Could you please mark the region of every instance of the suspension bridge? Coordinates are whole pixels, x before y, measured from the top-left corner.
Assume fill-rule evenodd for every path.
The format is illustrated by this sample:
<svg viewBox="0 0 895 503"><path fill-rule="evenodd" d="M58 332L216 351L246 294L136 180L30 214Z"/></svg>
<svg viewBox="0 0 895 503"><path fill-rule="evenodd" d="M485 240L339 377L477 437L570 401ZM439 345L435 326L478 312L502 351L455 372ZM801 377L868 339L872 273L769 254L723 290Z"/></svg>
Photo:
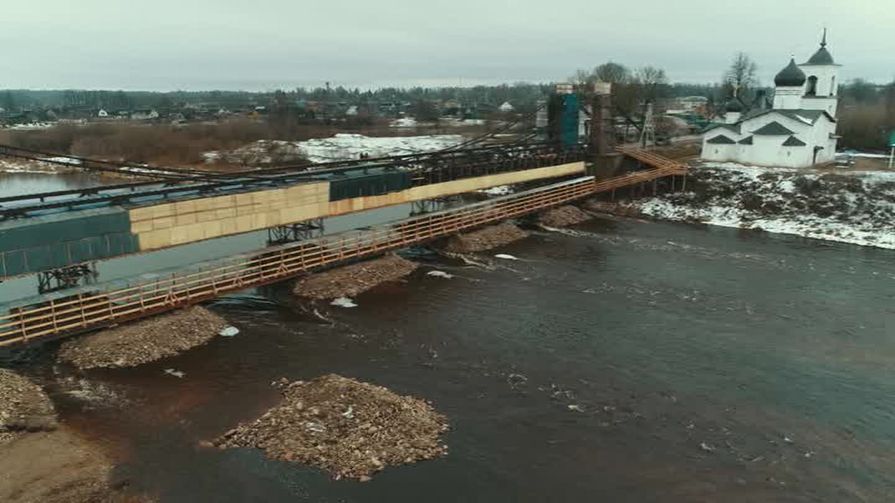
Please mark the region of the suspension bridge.
<svg viewBox="0 0 895 503"><path fill-rule="evenodd" d="M0 198L0 281L21 276L38 276L39 297L0 309L0 346L20 345L80 333L190 305L248 288L269 284L351 260L370 257L495 222L528 214L598 194L669 178L686 177L688 166L639 148L619 148L618 153L633 161L634 170L613 170L609 175L595 176L594 159L600 148L590 144L554 142L480 146L467 142L458 147L438 152L317 164L300 164L223 173L70 157L64 160L49 153L0 145L0 155L53 162L80 169L145 178L135 182ZM270 235L269 247L153 280L134 279L125 287L95 283L95 262L156 251L196 242L264 230ZM384 226L323 236L321 231L324 219L407 203L423 214ZM514 194L432 212L430 202L507 184L522 188Z"/></svg>

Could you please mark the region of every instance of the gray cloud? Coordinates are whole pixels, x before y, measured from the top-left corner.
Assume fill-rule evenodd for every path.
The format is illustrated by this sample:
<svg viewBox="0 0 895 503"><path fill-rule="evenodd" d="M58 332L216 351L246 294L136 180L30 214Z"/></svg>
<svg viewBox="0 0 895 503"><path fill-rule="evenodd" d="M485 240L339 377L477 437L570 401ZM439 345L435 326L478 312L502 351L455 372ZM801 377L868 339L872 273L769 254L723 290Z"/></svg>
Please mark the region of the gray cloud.
<svg viewBox="0 0 895 503"><path fill-rule="evenodd" d="M717 80L735 51L745 51L758 62L762 79L767 83L792 55L805 60L816 48L822 26L830 27L830 50L843 67L844 79L859 77L882 82L895 78L895 35L895 9L880 0L775 0L758 0L734 4L718 0L611 2L604 0L567 0L563 2L458 0L447 1L393 0L354 2L307 0L77 0L4 1L4 27L0 34L0 87L11 88L237 89L267 89L332 83L365 87L395 84L462 84L562 80L577 69L612 60L635 66L650 64L664 68L675 81L705 82Z"/></svg>

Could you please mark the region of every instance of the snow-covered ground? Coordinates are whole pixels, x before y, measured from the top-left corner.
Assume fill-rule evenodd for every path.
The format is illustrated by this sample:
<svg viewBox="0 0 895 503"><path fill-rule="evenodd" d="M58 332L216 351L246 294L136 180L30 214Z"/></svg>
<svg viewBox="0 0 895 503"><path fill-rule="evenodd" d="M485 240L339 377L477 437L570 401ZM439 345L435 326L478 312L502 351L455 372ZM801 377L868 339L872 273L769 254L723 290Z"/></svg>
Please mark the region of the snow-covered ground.
<svg viewBox="0 0 895 503"><path fill-rule="evenodd" d="M637 205L643 214L660 219L701 222L721 226L755 229L869 246L895 249L895 172L875 171L851 172L831 172L743 166L730 163L702 165L691 170L690 192L669 194L640 201Z"/></svg>
<svg viewBox="0 0 895 503"><path fill-rule="evenodd" d="M52 164L29 161L24 160L0 158L0 173L42 173L51 174L56 172L56 170Z"/></svg>
<svg viewBox="0 0 895 503"><path fill-rule="evenodd" d="M482 119L469 119L447 118L442 118L437 123L438 126L443 127L454 127L477 126L482 126L486 124L486 121ZM416 128L422 126L432 126L436 125L434 122L430 123L421 123L412 117L403 117L390 122L390 128Z"/></svg>
<svg viewBox="0 0 895 503"><path fill-rule="evenodd" d="M363 153L371 158L427 152L441 150L461 143L465 139L460 135L437 135L398 137L369 137L357 134L337 134L333 137L296 142L273 140L261 140L229 152L208 152L204 154L206 162L212 163L222 160L237 164L243 164L247 166L269 164L276 162L293 162L299 160L306 160L317 163L359 159Z"/></svg>

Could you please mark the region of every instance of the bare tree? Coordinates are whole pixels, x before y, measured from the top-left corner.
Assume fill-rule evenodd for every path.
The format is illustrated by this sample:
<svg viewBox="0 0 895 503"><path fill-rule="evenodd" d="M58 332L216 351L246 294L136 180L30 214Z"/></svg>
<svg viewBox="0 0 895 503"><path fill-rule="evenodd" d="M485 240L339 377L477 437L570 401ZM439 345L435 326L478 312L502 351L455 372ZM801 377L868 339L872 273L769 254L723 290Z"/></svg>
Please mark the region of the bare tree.
<svg viewBox="0 0 895 503"><path fill-rule="evenodd" d="M725 73L723 79L725 90L730 95L735 95L743 99L758 85L757 72L757 66L747 54L740 52L735 55L730 66Z"/></svg>
<svg viewBox="0 0 895 503"><path fill-rule="evenodd" d="M598 80L615 84L626 84L630 79L630 71L623 65L613 62L607 62L607 63L597 66L594 71L594 75Z"/></svg>
<svg viewBox="0 0 895 503"><path fill-rule="evenodd" d="M639 88L638 94L641 101L655 101L659 96L662 87L668 85L668 81L665 70L651 66L646 66L636 70L632 83Z"/></svg>

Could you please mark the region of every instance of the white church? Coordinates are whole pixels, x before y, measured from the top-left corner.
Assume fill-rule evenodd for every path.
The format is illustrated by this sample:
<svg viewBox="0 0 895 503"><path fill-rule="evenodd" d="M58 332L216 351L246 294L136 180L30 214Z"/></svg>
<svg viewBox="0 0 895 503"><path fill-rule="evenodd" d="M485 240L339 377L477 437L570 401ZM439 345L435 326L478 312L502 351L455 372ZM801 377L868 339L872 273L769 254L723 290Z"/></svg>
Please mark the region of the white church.
<svg viewBox="0 0 895 503"><path fill-rule="evenodd" d="M806 63L796 64L794 59L776 75L773 101L770 107L763 97L749 111L736 97L727 103L723 123L713 125L704 133L701 159L713 161L727 161L759 166L806 167L834 161L837 142L836 130L837 96L837 76L840 65L836 64L826 46L825 32L820 47Z"/></svg>

